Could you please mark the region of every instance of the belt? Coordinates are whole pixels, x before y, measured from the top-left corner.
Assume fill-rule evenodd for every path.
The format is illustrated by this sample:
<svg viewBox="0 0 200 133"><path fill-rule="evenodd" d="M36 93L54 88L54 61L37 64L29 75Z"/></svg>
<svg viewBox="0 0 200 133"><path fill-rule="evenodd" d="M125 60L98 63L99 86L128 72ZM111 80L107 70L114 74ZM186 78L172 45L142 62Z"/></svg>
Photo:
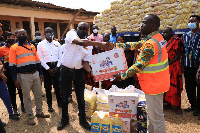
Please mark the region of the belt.
<svg viewBox="0 0 200 133"><path fill-rule="evenodd" d="M69 68L63 65L60 66L63 67L67 69L72 72L79 71L83 69L84 68L79 69L71 68Z"/></svg>
<svg viewBox="0 0 200 133"><path fill-rule="evenodd" d="M21 74L33 74L38 70L36 69L31 72L21 72Z"/></svg>
<svg viewBox="0 0 200 133"><path fill-rule="evenodd" d="M45 64L50 65L57 65L57 62L48 62Z"/></svg>

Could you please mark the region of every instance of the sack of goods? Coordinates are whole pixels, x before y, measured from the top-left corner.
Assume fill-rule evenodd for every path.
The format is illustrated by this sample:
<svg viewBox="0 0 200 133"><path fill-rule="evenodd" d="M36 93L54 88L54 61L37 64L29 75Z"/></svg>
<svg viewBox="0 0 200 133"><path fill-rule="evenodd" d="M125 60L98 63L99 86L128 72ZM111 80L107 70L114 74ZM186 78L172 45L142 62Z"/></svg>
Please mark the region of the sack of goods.
<svg viewBox="0 0 200 133"><path fill-rule="evenodd" d="M109 92L110 91L102 89L98 92L97 99L97 111L99 111L108 112L109 110L108 96Z"/></svg>
<svg viewBox="0 0 200 133"><path fill-rule="evenodd" d="M85 89L84 93L85 105L85 109L86 117L90 118L94 112L96 108L97 95L96 94L94 91L90 91L87 89Z"/></svg>

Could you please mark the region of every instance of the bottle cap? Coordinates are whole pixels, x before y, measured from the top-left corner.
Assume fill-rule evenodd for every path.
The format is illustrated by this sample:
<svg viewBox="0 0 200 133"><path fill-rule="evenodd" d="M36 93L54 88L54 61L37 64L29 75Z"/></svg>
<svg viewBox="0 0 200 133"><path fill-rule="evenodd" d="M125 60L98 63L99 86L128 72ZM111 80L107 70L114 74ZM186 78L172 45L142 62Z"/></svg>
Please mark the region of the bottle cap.
<svg viewBox="0 0 200 133"><path fill-rule="evenodd" d="M117 114L116 113L115 118L119 118L119 115Z"/></svg>
<svg viewBox="0 0 200 133"><path fill-rule="evenodd" d="M108 117L109 116L108 113L104 113L106 114L104 116Z"/></svg>
<svg viewBox="0 0 200 133"><path fill-rule="evenodd" d="M93 113L94 116L98 116L98 113L96 112Z"/></svg>

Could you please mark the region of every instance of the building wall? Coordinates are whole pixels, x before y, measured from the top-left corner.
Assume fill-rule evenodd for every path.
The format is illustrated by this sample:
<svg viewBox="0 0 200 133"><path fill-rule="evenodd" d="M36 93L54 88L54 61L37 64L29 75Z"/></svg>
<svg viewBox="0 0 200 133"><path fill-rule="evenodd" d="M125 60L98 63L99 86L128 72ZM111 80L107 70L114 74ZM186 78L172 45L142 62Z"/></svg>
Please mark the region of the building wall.
<svg viewBox="0 0 200 133"><path fill-rule="evenodd" d="M57 28L58 38L59 40L61 35L59 35L60 31L59 27L59 23L69 23L69 22L73 17L75 15L61 11L50 10L44 9L35 9L31 7L23 7L14 5L0 4L0 20L6 20L10 21L11 28L11 32L15 33L14 32L19 29L23 28L23 21L27 21L30 22L31 34L32 39L35 39L34 34L35 32L35 27L33 22L38 22L39 30L42 34L42 38L44 39L44 22L48 22L57 23ZM86 18L88 19L81 20L79 16L79 19L75 19L75 21L72 25L71 28L73 28L73 24L77 24L82 21L88 22L91 25L93 22L93 17L83 16L81 17ZM16 28L16 22L19 22L19 28ZM33 28L34 30L32 30Z"/></svg>

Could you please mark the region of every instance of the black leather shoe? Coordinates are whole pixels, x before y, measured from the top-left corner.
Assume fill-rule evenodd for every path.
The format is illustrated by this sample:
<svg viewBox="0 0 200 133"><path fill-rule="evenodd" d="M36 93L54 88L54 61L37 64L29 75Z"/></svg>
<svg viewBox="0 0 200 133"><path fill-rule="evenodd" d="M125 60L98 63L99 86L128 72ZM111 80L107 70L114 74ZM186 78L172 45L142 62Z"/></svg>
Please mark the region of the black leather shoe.
<svg viewBox="0 0 200 133"><path fill-rule="evenodd" d="M86 119L82 119L84 120L79 120L79 124L85 129L87 130L91 130L91 126L87 121Z"/></svg>
<svg viewBox="0 0 200 133"><path fill-rule="evenodd" d="M51 107L49 107L48 110L48 112L54 112L54 109Z"/></svg>
<svg viewBox="0 0 200 133"><path fill-rule="evenodd" d="M13 110L15 115L18 116L20 116L20 114L17 109L18 108L14 108Z"/></svg>
<svg viewBox="0 0 200 133"><path fill-rule="evenodd" d="M19 120L19 117L13 114L14 115L9 115L9 119L15 120Z"/></svg>
<svg viewBox="0 0 200 133"><path fill-rule="evenodd" d="M186 109L183 110L187 112L194 111L194 108L190 107L189 107Z"/></svg>
<svg viewBox="0 0 200 133"><path fill-rule="evenodd" d="M69 124L69 120L68 122L60 122L57 127L57 130L61 130L66 126Z"/></svg>
<svg viewBox="0 0 200 133"><path fill-rule="evenodd" d="M26 112L24 107L21 107L21 111L24 113L26 113Z"/></svg>
<svg viewBox="0 0 200 133"><path fill-rule="evenodd" d="M198 110L194 110L193 112L193 116L199 116L199 111Z"/></svg>

